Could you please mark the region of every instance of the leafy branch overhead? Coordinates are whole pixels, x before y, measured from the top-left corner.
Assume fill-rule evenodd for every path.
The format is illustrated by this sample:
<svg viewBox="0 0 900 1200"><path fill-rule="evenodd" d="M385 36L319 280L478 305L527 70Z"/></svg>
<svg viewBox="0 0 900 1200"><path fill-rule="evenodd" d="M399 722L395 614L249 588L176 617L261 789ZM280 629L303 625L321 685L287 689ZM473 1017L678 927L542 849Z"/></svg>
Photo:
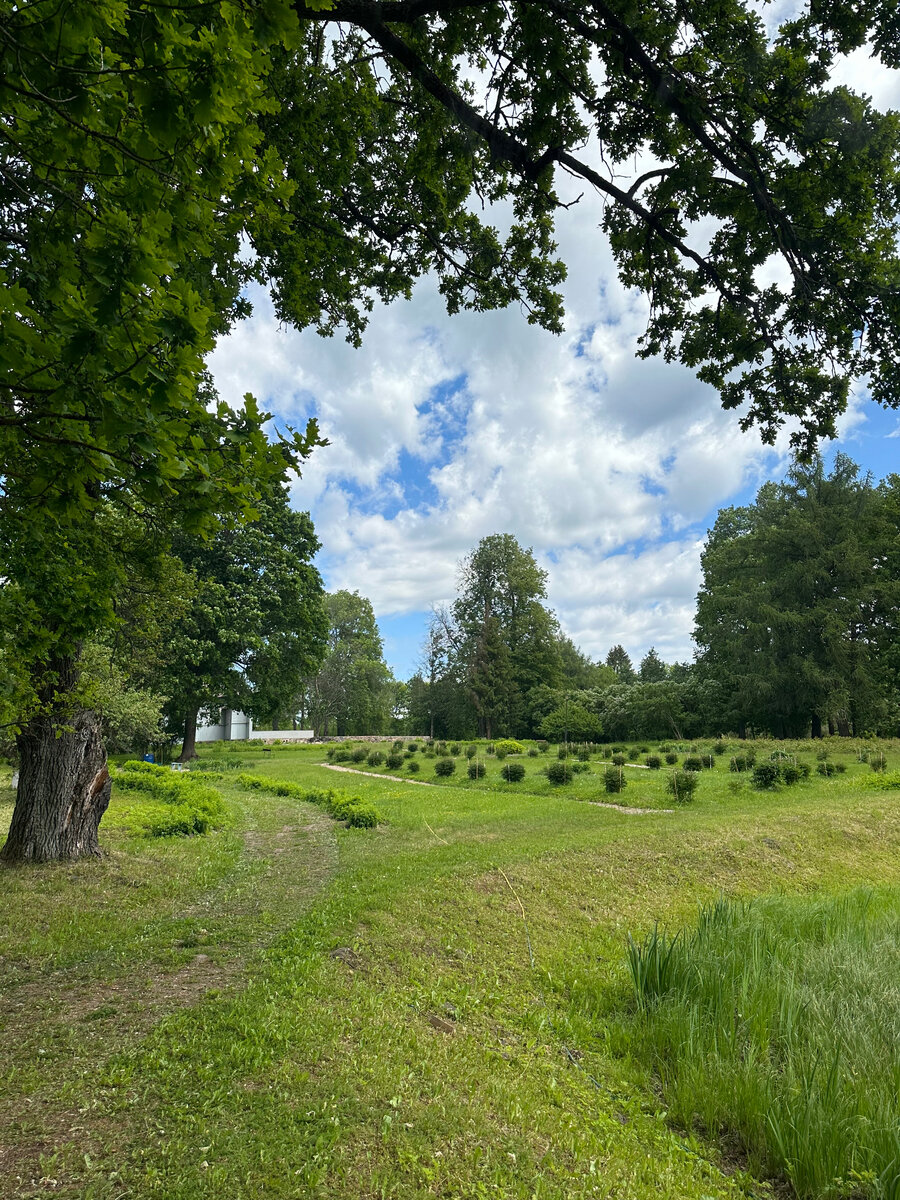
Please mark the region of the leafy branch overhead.
<svg viewBox="0 0 900 1200"><path fill-rule="evenodd" d="M867 99L828 82L836 58L868 42L887 67L900 64L900 18L893 3L808 5L770 40L758 13L740 1L659 3L471 0L339 0L327 9L298 8L305 23L337 26L335 41L311 40L309 95L342 88L344 112L358 111L364 97L378 97L382 157L391 159L418 134L421 160L440 147L434 187L452 206L454 185L487 201L510 198L517 221L507 245L485 248L486 231L460 209L446 219L472 253L463 269L448 261L447 243L431 253L452 307L504 300L488 281L494 271L525 302L531 318L558 327L551 229L562 200L555 188L563 175L585 182L607 201L603 221L624 283L646 292L651 308L641 352L683 361L721 392L723 402L771 441L786 417L800 418L795 441L804 450L832 431L853 379L868 374L875 399L893 406L899 391L900 264L898 256L898 115L878 112ZM370 185L365 219L373 238L401 251L415 224L416 193L405 206L375 178ZM425 242L433 232L425 217L417 222Z"/></svg>

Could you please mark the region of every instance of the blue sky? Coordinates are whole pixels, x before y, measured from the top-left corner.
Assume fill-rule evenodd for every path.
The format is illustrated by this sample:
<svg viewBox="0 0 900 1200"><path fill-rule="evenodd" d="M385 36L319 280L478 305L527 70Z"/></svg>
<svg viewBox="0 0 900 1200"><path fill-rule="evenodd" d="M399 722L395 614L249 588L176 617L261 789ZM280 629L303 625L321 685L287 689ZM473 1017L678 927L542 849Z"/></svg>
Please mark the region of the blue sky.
<svg viewBox="0 0 900 1200"><path fill-rule="evenodd" d="M399 678L415 671L430 605L453 599L458 561L489 533L512 532L548 571L548 598L566 632L595 658L620 641L637 661L652 644L667 661L688 658L702 542L720 507L750 500L763 481L782 477L790 462L787 430L772 448L738 429L738 414L722 412L717 395L680 366L636 358L635 348L648 316L645 299L620 285L600 225L600 206L588 196L560 217L557 240L570 273L564 287L566 330L558 337L528 325L518 309L447 317L433 279L421 280L410 301L375 308L361 348L280 327L264 292L253 293L254 315L220 342L209 362L220 393L233 404L250 390L279 419L301 425L314 413L331 445L314 453L293 491L294 504L311 512L323 547L317 562L329 589L348 588L371 598L384 637L387 660ZM878 478L900 468L900 413L883 411L857 391L826 455L842 450ZM871 95L881 107L900 107L900 75L875 71L863 52L841 66L841 80ZM790 0L777 0L778 16Z"/></svg>

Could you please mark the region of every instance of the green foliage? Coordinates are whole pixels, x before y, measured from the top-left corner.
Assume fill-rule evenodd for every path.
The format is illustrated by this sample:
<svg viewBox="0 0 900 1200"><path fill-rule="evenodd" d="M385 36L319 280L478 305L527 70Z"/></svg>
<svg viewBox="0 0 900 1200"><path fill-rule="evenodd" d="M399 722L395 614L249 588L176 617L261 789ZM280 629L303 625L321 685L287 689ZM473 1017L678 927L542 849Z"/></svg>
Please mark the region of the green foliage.
<svg viewBox="0 0 900 1200"><path fill-rule="evenodd" d="M367 760L368 754L368 750L364 747L356 747L350 751L350 760L356 763L361 763Z"/></svg>
<svg viewBox="0 0 900 1200"><path fill-rule="evenodd" d="M484 762L480 760L474 759L469 761L467 770L469 779L479 779L484 777L486 773L486 766Z"/></svg>
<svg viewBox="0 0 900 1200"><path fill-rule="evenodd" d="M494 751L498 756L502 752L506 754L521 754L525 753L525 747L518 741L511 739L499 739L494 744Z"/></svg>
<svg viewBox="0 0 900 1200"><path fill-rule="evenodd" d="M454 773L456 769L456 760L450 757L442 757L437 760L435 764L435 775L439 777L448 777Z"/></svg>
<svg viewBox="0 0 900 1200"><path fill-rule="evenodd" d="M646 757L645 762L648 767L653 770L657 770L661 769L662 763L662 758L658 755L653 754Z"/></svg>
<svg viewBox="0 0 900 1200"><path fill-rule="evenodd" d="M639 1037L662 1081L665 1104L679 1126L699 1125L707 1134L738 1130L761 1173L783 1175L797 1196L892 1197L897 1185L896 1078L898 1059L895 1039L884 1034L900 1021L896 997L898 901L859 891L845 896L772 898L748 903L721 901L701 909L697 928L671 938L656 929L641 944L629 939L628 959L637 1000L643 1012Z"/></svg>
<svg viewBox="0 0 900 1200"><path fill-rule="evenodd" d="M367 755L366 760L369 766L379 766L385 762L385 756L383 752L377 750L373 750ZM392 757L396 757L393 754Z"/></svg>
<svg viewBox="0 0 900 1200"><path fill-rule="evenodd" d="M517 762L504 763L499 773L501 777L508 782L520 782L525 776L525 767L523 763Z"/></svg>
<svg viewBox="0 0 900 1200"><path fill-rule="evenodd" d="M604 788L607 793L618 793L624 790L627 785L627 781L622 767L612 766L607 766L604 772Z"/></svg>
<svg viewBox="0 0 900 1200"><path fill-rule="evenodd" d="M566 760L558 760L549 762L546 768L546 773L548 778L552 783L561 785L570 783L573 778L573 772L571 764Z"/></svg>
<svg viewBox="0 0 900 1200"><path fill-rule="evenodd" d="M383 817L369 801L329 789L311 789L289 781L242 773L236 777L236 783L248 791L264 791L280 797L289 797L319 806L336 820L345 822L350 826L365 828L373 827L383 821Z"/></svg>
<svg viewBox="0 0 900 1200"><path fill-rule="evenodd" d="M476 744L471 744L467 746L465 753L467 759L471 759L475 757L478 752L478 748Z"/></svg>
<svg viewBox="0 0 900 1200"><path fill-rule="evenodd" d="M625 755L621 753L613 753L611 757L611 762L614 767L620 767L624 766L627 760Z"/></svg>
<svg viewBox="0 0 900 1200"><path fill-rule="evenodd" d="M546 739L542 739L537 742L537 748L541 754L545 754L548 752L550 744Z"/></svg>
<svg viewBox="0 0 900 1200"><path fill-rule="evenodd" d="M777 764L769 762L759 764L752 769L752 780L753 786L759 789L771 789L775 787L781 775L781 768Z"/></svg>
<svg viewBox="0 0 900 1200"><path fill-rule="evenodd" d="M419 773L421 766L419 759L412 758L407 761L407 770L411 773Z"/></svg>
<svg viewBox="0 0 900 1200"><path fill-rule="evenodd" d="M401 768L405 760L402 754L392 752L385 757L385 764L388 770L396 770Z"/></svg>
<svg viewBox="0 0 900 1200"><path fill-rule="evenodd" d="M566 737L571 741L593 741L599 739L603 732L601 723L597 717L582 705L575 702L569 702L561 705L555 709L541 722L540 731L546 738L556 742L563 741Z"/></svg>
<svg viewBox="0 0 900 1200"><path fill-rule="evenodd" d="M127 761L114 777L117 788L127 791L137 791L149 794L157 804L139 806L131 818L134 827L147 836L158 837L203 834L223 823L225 810L221 795L216 789L184 772L174 772L168 768L138 761Z"/></svg>
<svg viewBox="0 0 900 1200"><path fill-rule="evenodd" d="M671 794L676 803L683 804L690 802L693 798L699 783L699 776L697 772L686 770L675 770L668 776L666 784L667 793Z"/></svg>
<svg viewBox="0 0 900 1200"><path fill-rule="evenodd" d="M698 772L702 770L706 764L700 756L694 755L688 755L683 760L682 767L684 771L693 772Z"/></svg>

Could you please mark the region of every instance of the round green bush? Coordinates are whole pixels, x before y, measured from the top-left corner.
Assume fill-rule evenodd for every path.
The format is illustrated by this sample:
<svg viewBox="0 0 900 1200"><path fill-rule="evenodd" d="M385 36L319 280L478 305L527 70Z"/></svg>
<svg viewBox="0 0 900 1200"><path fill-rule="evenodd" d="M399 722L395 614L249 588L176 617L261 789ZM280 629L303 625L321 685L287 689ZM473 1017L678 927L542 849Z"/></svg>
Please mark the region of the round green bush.
<svg viewBox="0 0 900 1200"><path fill-rule="evenodd" d="M783 765L781 769L781 777L786 785L793 785L799 782L803 778L803 774L800 768L795 764L788 762Z"/></svg>
<svg viewBox="0 0 900 1200"><path fill-rule="evenodd" d="M467 758L470 759L475 758L478 749L476 744L469 744L466 749L465 753Z"/></svg>
<svg viewBox="0 0 900 1200"><path fill-rule="evenodd" d="M590 773L590 763L577 759L571 762L571 768L574 773Z"/></svg>
<svg viewBox="0 0 900 1200"><path fill-rule="evenodd" d="M621 767L612 766L608 766L604 773L604 788L607 793L618 793L624 790L627 785L627 781Z"/></svg>
<svg viewBox="0 0 900 1200"><path fill-rule="evenodd" d="M380 751L375 750L369 753L366 760L369 765L374 766L380 766L385 760L385 755Z"/></svg>
<svg viewBox="0 0 900 1200"><path fill-rule="evenodd" d="M499 745L494 748L494 754L497 760L502 762L508 757L508 751L501 745Z"/></svg>
<svg viewBox="0 0 900 1200"><path fill-rule="evenodd" d="M403 749L403 743L402 739L398 739L393 741L392 747L394 751L398 751Z"/></svg>
<svg viewBox="0 0 900 1200"><path fill-rule="evenodd" d="M391 752L386 758L386 767L391 770L399 769L404 764L404 758L402 754L395 752Z"/></svg>
<svg viewBox="0 0 900 1200"><path fill-rule="evenodd" d="M682 765L683 771L698 772L702 770L704 765L702 757L694 755L689 755L684 758Z"/></svg>
<svg viewBox="0 0 900 1200"><path fill-rule="evenodd" d="M667 790L673 797L676 803L683 804L691 801L699 783L699 776L697 772L681 770L672 772L667 781Z"/></svg>
<svg viewBox="0 0 900 1200"><path fill-rule="evenodd" d="M762 790L767 790L775 787L779 779L781 772L779 766L774 763L769 762L760 764L754 767L752 773L752 778L753 786Z"/></svg>
<svg viewBox="0 0 900 1200"><path fill-rule="evenodd" d="M549 749L549 742L545 740L539 740L537 743L537 747L540 753L547 753Z"/></svg>
<svg viewBox="0 0 900 1200"><path fill-rule="evenodd" d="M484 762L479 760L471 760L468 765L468 775L470 779L479 779L484 777L486 773L486 766Z"/></svg>
<svg viewBox="0 0 900 1200"><path fill-rule="evenodd" d="M525 767L523 763L514 761L505 763L501 769L500 774L502 778L508 782L520 782L525 776Z"/></svg>
<svg viewBox="0 0 900 1200"><path fill-rule="evenodd" d="M735 755L731 757L729 764L729 771L736 773L742 773L748 770L747 758L743 755Z"/></svg>
<svg viewBox="0 0 900 1200"><path fill-rule="evenodd" d="M673 765L677 763L678 759L678 754L670 750L665 753L665 761L667 765Z"/></svg>
<svg viewBox="0 0 900 1200"><path fill-rule="evenodd" d="M407 768L410 773L419 773L421 764L419 760L415 758L412 758L407 761Z"/></svg>
<svg viewBox="0 0 900 1200"><path fill-rule="evenodd" d="M359 763L365 761L368 755L368 751L364 746L353 750L352 749L351 756L352 761Z"/></svg>
<svg viewBox="0 0 900 1200"><path fill-rule="evenodd" d="M508 754L521 754L525 752L525 748L523 744L516 740L509 738L499 739L495 744L495 751L498 752L502 749Z"/></svg>
<svg viewBox="0 0 900 1200"><path fill-rule="evenodd" d="M528 757L538 757L539 752L536 746L531 746L528 751Z"/></svg>
<svg viewBox="0 0 900 1200"><path fill-rule="evenodd" d="M408 753L414 754L419 750L419 746L417 742L413 741L408 743L406 749Z"/></svg>
<svg viewBox="0 0 900 1200"><path fill-rule="evenodd" d="M626 759L625 755L620 753L613 753L611 760L613 767L621 767L625 765Z"/></svg>
<svg viewBox="0 0 900 1200"><path fill-rule="evenodd" d="M646 757L645 761L647 766L648 767L653 770L660 770L662 765L662 760L659 755L651 754Z"/></svg>
<svg viewBox="0 0 900 1200"><path fill-rule="evenodd" d="M637 762L644 751L644 749L639 747L632 747L627 752L629 762Z"/></svg>
<svg viewBox="0 0 900 1200"><path fill-rule="evenodd" d="M717 755L721 755L725 753L727 749L727 744L723 741L719 740L714 743L713 752Z"/></svg>
<svg viewBox="0 0 900 1200"><path fill-rule="evenodd" d="M573 774L571 766L567 760L557 760L549 763L546 769L546 773L551 782L555 784L566 784L572 782Z"/></svg>
<svg viewBox="0 0 900 1200"><path fill-rule="evenodd" d="M604 747L602 751L602 756L605 760L609 760L611 757L613 752L611 747Z"/></svg>
<svg viewBox="0 0 900 1200"><path fill-rule="evenodd" d="M569 753L569 749L567 744L563 743L558 746L557 757L560 759L566 759Z"/></svg>
<svg viewBox="0 0 900 1200"><path fill-rule="evenodd" d="M447 777L453 774L456 769L456 760L450 757L441 757L435 764L435 775L439 777Z"/></svg>
<svg viewBox="0 0 900 1200"><path fill-rule="evenodd" d="M589 762L590 758L590 751L585 748L580 748L577 753L577 757L579 761L584 763Z"/></svg>
<svg viewBox="0 0 900 1200"><path fill-rule="evenodd" d="M351 761L351 753L347 750L341 749L337 749L334 754L333 759L334 762L339 763Z"/></svg>

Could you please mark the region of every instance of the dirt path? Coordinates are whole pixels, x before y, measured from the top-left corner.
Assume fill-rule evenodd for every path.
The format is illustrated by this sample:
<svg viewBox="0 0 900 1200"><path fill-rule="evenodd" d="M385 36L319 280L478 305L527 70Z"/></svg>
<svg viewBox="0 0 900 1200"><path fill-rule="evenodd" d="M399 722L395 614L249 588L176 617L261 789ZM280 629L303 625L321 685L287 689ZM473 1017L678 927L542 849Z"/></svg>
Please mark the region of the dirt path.
<svg viewBox="0 0 900 1200"><path fill-rule="evenodd" d="M334 770L374 778L383 779L429 787L436 786L429 782L373 772L323 762L318 765ZM605 808L628 815L650 815L660 813L674 813L674 809L648 808L634 807L599 801L588 801L594 806ZM469 789L479 791L488 789ZM629 765L642 765L640 764L625 764Z"/></svg>
<svg viewBox="0 0 900 1200"><path fill-rule="evenodd" d="M48 1046L75 1038L77 1058L90 1058L96 1045L98 1058L138 1041L169 1014L198 1004L208 993L240 986L255 956L298 919L338 869L338 851L333 821L318 809L294 804L265 809L266 825L261 825L247 806L251 824L242 834L243 851L233 871L170 918L201 923L210 940L197 943L198 952L182 966L168 970L151 961L112 961L112 971L97 979L96 964L88 961L63 969L41 971L16 987L0 976L3 1038L13 1068L18 1043L34 1043L36 1033ZM84 1118L61 1110L49 1084L28 1097L23 1109L22 1097L8 1094L0 1099L0 1196L16 1196L33 1177L40 1156L50 1154ZM153 941L153 922L146 926L148 941Z"/></svg>

